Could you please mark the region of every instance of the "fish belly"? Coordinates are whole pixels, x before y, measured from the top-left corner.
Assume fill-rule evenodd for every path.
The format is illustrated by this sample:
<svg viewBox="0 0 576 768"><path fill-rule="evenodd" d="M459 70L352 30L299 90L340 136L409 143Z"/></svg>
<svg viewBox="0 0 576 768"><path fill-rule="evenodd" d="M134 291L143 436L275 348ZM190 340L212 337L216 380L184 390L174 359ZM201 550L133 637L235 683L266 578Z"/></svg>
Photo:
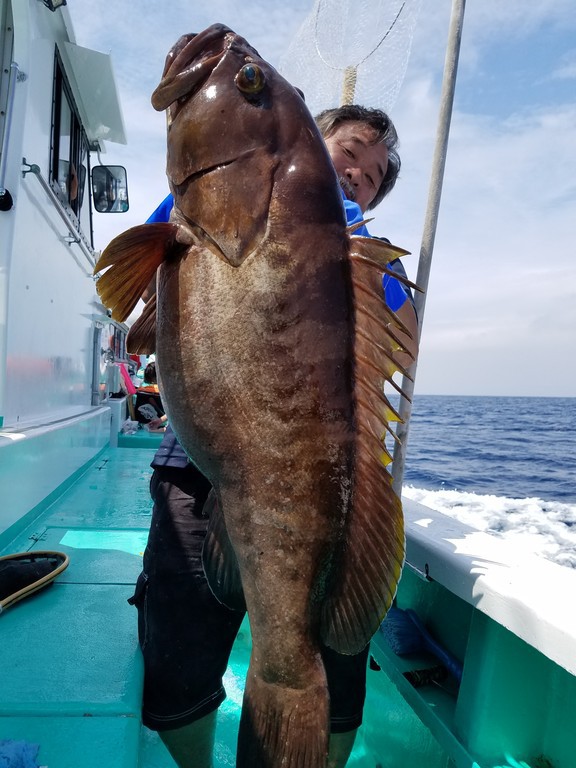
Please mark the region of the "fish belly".
<svg viewBox="0 0 576 768"><path fill-rule="evenodd" d="M210 252L194 248L180 266L163 265L158 290L157 358L169 419L188 454L216 487L227 531L238 562L253 638L253 652L247 679L238 752L238 766L310 768L324 765L328 734L328 694L319 649L319 619L323 599L333 573L336 552L343 535L348 510L353 441L351 376L348 366L351 330L343 272L338 265L325 268L330 279L327 293L316 272L305 276L306 290L281 268L274 273L265 262L246 270L243 278Z"/></svg>

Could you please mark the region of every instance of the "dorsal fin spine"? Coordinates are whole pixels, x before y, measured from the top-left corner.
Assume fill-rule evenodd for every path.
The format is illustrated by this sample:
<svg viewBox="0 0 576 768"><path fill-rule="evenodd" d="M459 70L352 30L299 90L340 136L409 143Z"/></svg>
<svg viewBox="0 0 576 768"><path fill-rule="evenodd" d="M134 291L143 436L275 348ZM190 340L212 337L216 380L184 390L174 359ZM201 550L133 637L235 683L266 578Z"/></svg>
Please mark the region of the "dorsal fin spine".
<svg viewBox="0 0 576 768"><path fill-rule="evenodd" d="M400 330L409 335L410 331L398 317L385 303L382 294L375 291L361 282L356 278L352 280L354 289L369 296L370 298L375 299L383 305L382 311L387 317L389 323L394 323ZM358 310L366 312L375 322L382 323L366 305L362 305ZM390 333L390 326L383 323L383 328ZM403 344L393 335L394 340L399 344L401 349Z"/></svg>
<svg viewBox="0 0 576 768"><path fill-rule="evenodd" d="M364 377L357 377L356 383L377 397L379 401L383 401L383 403L386 408L392 415L387 417L391 420L402 423L404 421L399 414L389 401L388 398L369 381Z"/></svg>
<svg viewBox="0 0 576 768"><path fill-rule="evenodd" d="M390 362L395 369L394 373L399 372L403 375L407 376L411 381L412 379L408 371L395 360L392 353L379 342L371 337L362 329L357 329L357 334L366 340L370 344L379 350Z"/></svg>

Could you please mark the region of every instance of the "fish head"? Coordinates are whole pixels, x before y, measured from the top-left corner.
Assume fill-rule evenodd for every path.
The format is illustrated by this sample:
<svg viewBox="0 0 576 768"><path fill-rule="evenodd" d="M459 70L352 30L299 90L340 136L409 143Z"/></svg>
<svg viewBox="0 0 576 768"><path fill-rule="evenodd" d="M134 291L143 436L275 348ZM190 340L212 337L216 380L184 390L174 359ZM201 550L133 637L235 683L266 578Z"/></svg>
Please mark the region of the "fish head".
<svg viewBox="0 0 576 768"><path fill-rule="evenodd" d="M315 195L321 207L334 203L341 208L336 175L323 141L299 91L291 85L244 39L222 24L215 24L200 33L181 36L168 55L162 79L152 96L153 108L167 111L167 173L177 216L216 245L223 257L233 265L239 265L269 233L270 225L282 218L300 222L309 207L310 194ZM281 200L290 200L290 207L282 206Z"/></svg>

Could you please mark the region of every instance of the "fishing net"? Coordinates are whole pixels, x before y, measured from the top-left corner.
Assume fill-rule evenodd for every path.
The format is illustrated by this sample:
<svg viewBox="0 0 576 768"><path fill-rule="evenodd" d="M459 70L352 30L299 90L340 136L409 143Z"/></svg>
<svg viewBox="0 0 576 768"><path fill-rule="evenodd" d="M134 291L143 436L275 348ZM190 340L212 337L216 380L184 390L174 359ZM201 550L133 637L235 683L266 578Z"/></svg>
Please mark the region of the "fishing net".
<svg viewBox="0 0 576 768"><path fill-rule="evenodd" d="M410 53L414 30L422 0L324 0L317 0L280 62L279 70L286 79L304 92L307 104L313 114L325 109L347 103L355 103L390 110L396 99L403 81Z"/></svg>

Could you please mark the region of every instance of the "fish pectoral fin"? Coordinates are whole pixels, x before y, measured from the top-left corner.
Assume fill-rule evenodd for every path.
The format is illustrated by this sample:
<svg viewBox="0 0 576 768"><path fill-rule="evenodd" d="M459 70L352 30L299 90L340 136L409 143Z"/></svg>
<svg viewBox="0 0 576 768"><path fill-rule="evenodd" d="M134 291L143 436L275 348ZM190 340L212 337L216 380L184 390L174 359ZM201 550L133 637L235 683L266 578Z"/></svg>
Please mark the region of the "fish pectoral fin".
<svg viewBox="0 0 576 768"><path fill-rule="evenodd" d="M102 253L94 268L94 274L109 267L106 272L99 277L96 284L97 291L105 306L112 310L112 317L122 323L134 308L161 264L175 245L178 229L176 225L171 223L156 223L136 226L114 238Z"/></svg>
<svg viewBox="0 0 576 768"><path fill-rule="evenodd" d="M209 518L207 533L202 552L203 567L210 588L217 599L229 608L235 610L246 610L246 606L237 558L228 534L221 505L213 489L205 503L204 512Z"/></svg>
<svg viewBox="0 0 576 768"><path fill-rule="evenodd" d="M156 309L157 305L156 294L154 293L147 303L140 317L134 322L129 331L126 338L126 349L129 354L146 355L150 355L156 352Z"/></svg>

